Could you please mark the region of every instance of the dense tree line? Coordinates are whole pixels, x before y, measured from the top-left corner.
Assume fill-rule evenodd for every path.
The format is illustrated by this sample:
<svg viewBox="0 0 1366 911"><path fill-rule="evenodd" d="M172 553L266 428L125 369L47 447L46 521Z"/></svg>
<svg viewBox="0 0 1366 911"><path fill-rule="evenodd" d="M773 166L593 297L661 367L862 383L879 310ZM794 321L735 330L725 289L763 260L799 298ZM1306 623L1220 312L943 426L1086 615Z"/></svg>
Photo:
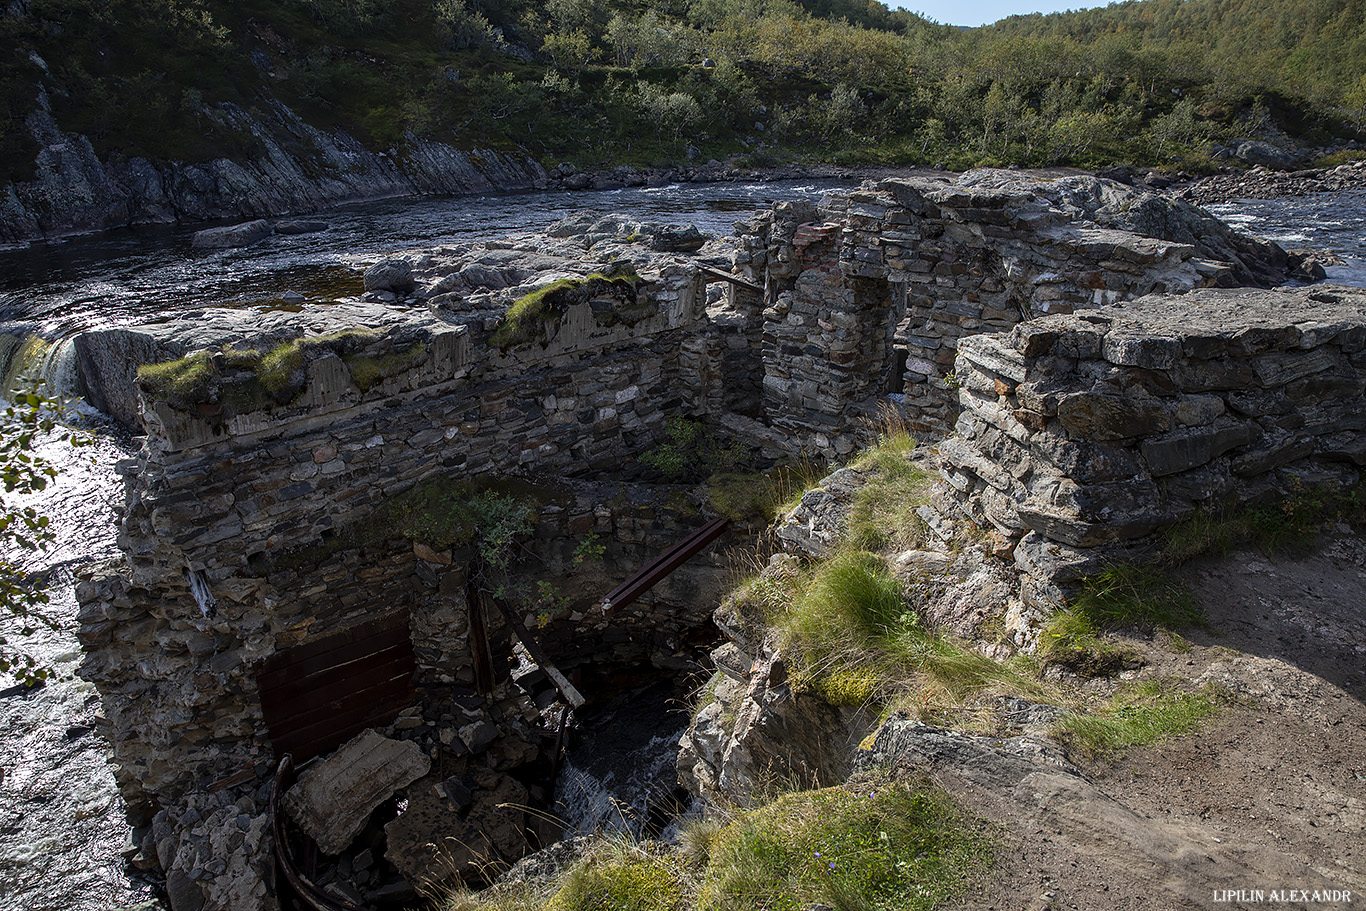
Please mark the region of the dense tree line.
<svg viewBox="0 0 1366 911"><path fill-rule="evenodd" d="M760 164L800 157L852 162L1098 166L1117 162L1192 167L1208 166L1212 140L1281 135L1318 143L1353 136L1366 124L1366 0L1133 0L1097 10L1016 17L984 29L953 29L865 0L234 0L25 0L0 19L0 151L7 176L22 176L33 161L22 119L39 104L49 105L63 127L89 135L101 153L192 159L251 153L255 139L234 132L223 105L266 111L277 97L317 126L346 128L372 147L401 150L407 136L431 137L465 146L521 147L549 161L567 159L585 166L661 163L739 153Z"/></svg>

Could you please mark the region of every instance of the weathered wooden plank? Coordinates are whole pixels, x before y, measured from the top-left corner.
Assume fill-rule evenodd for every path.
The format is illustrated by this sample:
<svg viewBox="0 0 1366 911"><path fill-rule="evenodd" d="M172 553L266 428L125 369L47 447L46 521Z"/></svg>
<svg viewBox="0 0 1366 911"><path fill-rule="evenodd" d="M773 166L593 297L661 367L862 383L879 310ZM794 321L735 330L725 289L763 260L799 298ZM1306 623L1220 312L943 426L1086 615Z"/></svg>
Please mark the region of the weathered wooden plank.
<svg viewBox="0 0 1366 911"><path fill-rule="evenodd" d="M358 692L367 686L396 675L392 671L403 667L410 671L415 667L410 644L401 644L392 646L374 654L294 680L287 680L259 691L263 708L283 714L289 714L318 701L318 694L344 694Z"/></svg>
<svg viewBox="0 0 1366 911"><path fill-rule="evenodd" d="M530 656L547 675L563 699L574 708L580 708L585 702L584 698L568 680L553 664L532 636L519 616L501 600L494 598L495 603L501 611Z"/></svg>
<svg viewBox="0 0 1366 911"><path fill-rule="evenodd" d="M297 756L312 757L341 745L368 727L382 726L390 721L405 707L411 703L414 692L411 688L401 697L391 695L384 700L332 712L327 718L304 727L286 730L277 737L272 730L272 741L277 753L289 752Z"/></svg>
<svg viewBox="0 0 1366 911"><path fill-rule="evenodd" d="M399 617L401 625L364 631L357 639L348 631L335 637L330 636L284 650L263 660L257 674L258 685L269 687L281 681L295 679L365 656L383 648L410 640L406 611ZM295 649L309 648L311 653L301 656L295 654Z"/></svg>
<svg viewBox="0 0 1366 911"><path fill-rule="evenodd" d="M289 752L301 761L337 746L368 727L387 724L415 699L415 663L408 625L408 612L404 610L366 621L339 632L277 653L259 665L257 681L263 716L277 755Z"/></svg>
<svg viewBox="0 0 1366 911"><path fill-rule="evenodd" d="M353 709L367 708L379 704L385 704L404 695L408 691L414 691L411 669L393 668L384 676L369 681L366 689L353 691L335 691L328 693L318 693L312 703L304 703L294 711L287 713L272 713L266 718L271 730L290 731L325 722L343 712Z"/></svg>

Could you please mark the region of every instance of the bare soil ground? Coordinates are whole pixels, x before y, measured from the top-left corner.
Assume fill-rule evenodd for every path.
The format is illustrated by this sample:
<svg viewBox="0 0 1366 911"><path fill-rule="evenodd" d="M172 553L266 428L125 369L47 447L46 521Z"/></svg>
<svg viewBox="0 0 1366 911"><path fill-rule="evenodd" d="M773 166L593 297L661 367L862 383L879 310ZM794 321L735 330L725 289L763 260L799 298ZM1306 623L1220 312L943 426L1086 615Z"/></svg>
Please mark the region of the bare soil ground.
<svg viewBox="0 0 1366 911"><path fill-rule="evenodd" d="M1004 843L996 868L958 908L1000 911L1115 911L1119 909L1342 908L1366 905L1366 577L1366 541L1341 532L1307 556L1268 558L1253 550L1188 565L1182 572L1206 611L1210 629L1187 631L1188 651L1162 637L1124 636L1148 661L1142 673L1217 684L1230 694L1228 706L1194 732L1103 761L1071 757L1082 774L1036 766L1028 774L980 774L949 769L935 779L1002 828Z"/></svg>

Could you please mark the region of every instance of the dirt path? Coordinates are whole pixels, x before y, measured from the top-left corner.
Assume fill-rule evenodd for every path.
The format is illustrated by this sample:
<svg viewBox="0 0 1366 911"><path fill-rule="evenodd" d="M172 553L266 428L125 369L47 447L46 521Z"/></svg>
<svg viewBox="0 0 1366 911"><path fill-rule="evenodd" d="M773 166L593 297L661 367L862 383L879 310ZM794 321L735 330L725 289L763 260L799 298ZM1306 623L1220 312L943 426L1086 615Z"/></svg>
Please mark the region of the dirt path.
<svg viewBox="0 0 1366 911"><path fill-rule="evenodd" d="M1306 557L1269 559L1257 552L1240 552L1187 567L1183 572L1207 612L1211 630L1189 632L1190 649L1179 651L1163 638L1125 637L1149 662L1142 673L1217 685L1230 694L1230 705L1195 732L1130 752L1118 761L1081 762L1080 769L1011 766L1003 760L946 762L930 776L1003 828L1005 845L994 873L958 908L1000 911L1114 911L1118 909L1343 908L1366 905L1366 586L1366 541L1343 534Z"/></svg>

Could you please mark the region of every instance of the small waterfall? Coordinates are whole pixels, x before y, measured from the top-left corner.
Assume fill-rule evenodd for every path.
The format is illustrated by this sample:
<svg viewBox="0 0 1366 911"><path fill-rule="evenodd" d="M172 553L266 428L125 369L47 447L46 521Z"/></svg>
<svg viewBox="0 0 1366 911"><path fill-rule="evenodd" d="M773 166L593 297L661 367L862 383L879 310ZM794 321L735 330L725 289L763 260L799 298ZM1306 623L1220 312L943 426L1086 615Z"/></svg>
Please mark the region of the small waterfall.
<svg viewBox="0 0 1366 911"><path fill-rule="evenodd" d="M36 382L45 395L56 397L79 397L84 395L85 390L78 366L74 337L63 338L53 342L36 335L19 336L0 333L0 394L7 398L17 392L26 390Z"/></svg>
<svg viewBox="0 0 1366 911"><path fill-rule="evenodd" d="M675 700L672 685L663 683L630 693L584 715L579 740L566 754L555 787L555 813L565 824L565 837L602 832L621 832L640 837L654 837L683 810L684 797L677 782L676 759L679 741L688 719Z"/></svg>

